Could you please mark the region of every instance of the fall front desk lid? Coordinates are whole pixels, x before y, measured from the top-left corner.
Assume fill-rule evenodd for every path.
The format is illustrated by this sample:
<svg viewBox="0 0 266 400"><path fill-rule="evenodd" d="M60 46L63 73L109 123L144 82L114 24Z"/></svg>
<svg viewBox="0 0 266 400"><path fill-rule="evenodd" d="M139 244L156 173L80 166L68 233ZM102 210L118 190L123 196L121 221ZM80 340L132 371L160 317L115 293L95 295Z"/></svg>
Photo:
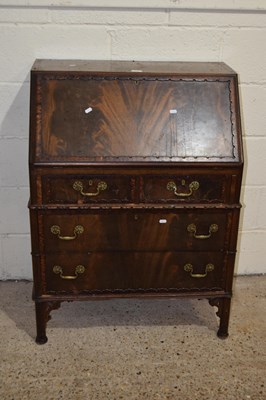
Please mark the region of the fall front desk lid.
<svg viewBox="0 0 266 400"><path fill-rule="evenodd" d="M34 138L35 147L31 150L30 158L33 163L67 163L74 164L122 162L134 163L153 162L241 162L241 145L236 74L228 67L221 63L143 63L117 62L112 64L105 62L75 62L38 60L32 68L31 95L31 134Z"/></svg>

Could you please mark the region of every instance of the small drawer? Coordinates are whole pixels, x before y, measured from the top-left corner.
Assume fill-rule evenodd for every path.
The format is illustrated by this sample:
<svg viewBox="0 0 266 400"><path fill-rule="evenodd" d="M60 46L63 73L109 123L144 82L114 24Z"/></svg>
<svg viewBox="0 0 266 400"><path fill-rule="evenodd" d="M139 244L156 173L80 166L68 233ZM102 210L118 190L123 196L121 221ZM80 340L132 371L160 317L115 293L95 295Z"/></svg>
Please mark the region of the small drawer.
<svg viewBox="0 0 266 400"><path fill-rule="evenodd" d="M173 292L191 290L205 290L208 286L208 290L223 290L225 273L225 255L221 253L209 253L205 252L189 254L185 252L126 252L103 253L99 252L86 255L76 255L70 258L62 255L50 255L45 258L45 272L46 280L45 285L47 293L57 292L74 293L88 291L92 293L131 292Z"/></svg>
<svg viewBox="0 0 266 400"><path fill-rule="evenodd" d="M135 197L135 178L129 176L115 175L94 175L82 176L78 175L74 176L69 175L59 176L53 176L43 177L43 202L49 204L53 203L58 204L75 204L98 203L125 203L134 201Z"/></svg>
<svg viewBox="0 0 266 400"><path fill-rule="evenodd" d="M204 175L197 174L193 175L166 175L148 175L141 178L140 201L146 203L178 203L182 202L193 203L209 203L216 202L223 203L228 200L228 177L221 175Z"/></svg>

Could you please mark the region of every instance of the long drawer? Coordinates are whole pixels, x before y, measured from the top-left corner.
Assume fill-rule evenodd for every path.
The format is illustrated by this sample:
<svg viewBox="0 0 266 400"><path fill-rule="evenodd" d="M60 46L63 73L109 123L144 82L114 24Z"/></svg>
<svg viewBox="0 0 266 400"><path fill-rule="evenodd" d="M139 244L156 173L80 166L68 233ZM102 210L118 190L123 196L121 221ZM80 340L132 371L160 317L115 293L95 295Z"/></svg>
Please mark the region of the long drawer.
<svg viewBox="0 0 266 400"><path fill-rule="evenodd" d="M228 248L228 244L233 214L233 210L215 209L182 209L173 211L156 209L146 210L137 209L131 210L104 210L81 212L55 212L39 213L39 223L40 235L44 238L41 252L48 253L64 252L73 253L86 253L94 251L175 251L179 250L194 251L220 251Z"/></svg>
<svg viewBox="0 0 266 400"><path fill-rule="evenodd" d="M102 292L115 291L138 291L142 290L153 291L166 289L169 291L177 289L200 289L204 288L213 289L223 289L225 284L225 254L217 252L196 253L176 252L115 252L111 253L105 252L96 252L91 254L63 255L51 255L43 256L45 268L44 273L45 277L44 292L50 293L55 292L63 292L76 293L82 291Z"/></svg>

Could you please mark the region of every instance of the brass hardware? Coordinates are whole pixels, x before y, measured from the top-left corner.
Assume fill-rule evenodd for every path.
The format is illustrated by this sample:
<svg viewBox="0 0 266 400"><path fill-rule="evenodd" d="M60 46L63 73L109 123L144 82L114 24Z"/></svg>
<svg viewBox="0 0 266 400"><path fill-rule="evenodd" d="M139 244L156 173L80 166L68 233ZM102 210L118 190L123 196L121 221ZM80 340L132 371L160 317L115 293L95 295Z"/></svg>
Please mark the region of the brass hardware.
<svg viewBox="0 0 266 400"><path fill-rule="evenodd" d="M211 237L212 233L216 233L218 230L218 225L216 224L211 224L209 228L209 234L203 235L196 235L197 229L195 224L191 224L187 226L187 230L189 233L193 233L193 237L197 239L207 239Z"/></svg>
<svg viewBox="0 0 266 400"><path fill-rule="evenodd" d="M103 191L107 189L107 185L106 182L102 181L100 181L97 185L97 191L95 192L84 192L83 189L83 183L80 181L75 181L73 185L73 189L80 192L82 195L90 197L99 195L100 191ZM89 183L90 187L92 185L92 181L90 179Z"/></svg>
<svg viewBox="0 0 266 400"><path fill-rule="evenodd" d="M199 182L195 181L192 181L189 185L189 192L187 193L181 193L183 192L178 193L177 191L177 187L175 183L171 181L167 183L167 190L172 191L173 191L176 196L179 197L188 197L192 195L193 191L198 190L199 186ZM184 179L183 181L182 179L182 185L186 184L185 183Z"/></svg>
<svg viewBox="0 0 266 400"><path fill-rule="evenodd" d="M80 265L76 266L75 271L75 275L63 275L63 271L61 266L56 265L53 267L53 271L55 274L59 274L62 279L69 280L73 280L77 279L77 278L79 274L83 274L85 271L85 267L82 265Z"/></svg>
<svg viewBox="0 0 266 400"><path fill-rule="evenodd" d="M215 265L208 263L205 268L205 273L203 274L193 274L193 265L191 264L186 264L184 265L184 269L186 272L190 272L190 276L194 278L203 278L207 276L207 273L213 271L215 267L213 266Z"/></svg>
<svg viewBox="0 0 266 400"><path fill-rule="evenodd" d="M60 235L61 231L60 227L57 225L53 225L51 228L51 233L52 233L58 237L59 239L67 241L76 239L78 235L82 234L84 231L84 227L81 225L79 225L75 226L73 233L74 233L74 236L62 236Z"/></svg>

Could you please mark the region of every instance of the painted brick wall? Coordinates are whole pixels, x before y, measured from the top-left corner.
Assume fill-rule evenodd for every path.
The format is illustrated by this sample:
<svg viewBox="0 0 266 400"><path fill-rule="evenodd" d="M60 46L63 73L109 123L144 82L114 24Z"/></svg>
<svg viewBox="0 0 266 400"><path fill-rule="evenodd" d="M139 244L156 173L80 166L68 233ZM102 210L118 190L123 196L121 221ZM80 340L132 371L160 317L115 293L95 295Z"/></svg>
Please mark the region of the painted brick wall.
<svg viewBox="0 0 266 400"><path fill-rule="evenodd" d="M0 0L0 205L0 279L10 279L31 278L30 242L27 203L29 195L27 166L29 94L29 71L35 58L128 59L145 60L222 61L227 63L239 73L246 163L242 196L243 209L240 227L241 231L238 247L237 274L266 273L266 132L266 5L264 0L237 0L233 1L201 0L101 0L55 1L41 0Z"/></svg>

